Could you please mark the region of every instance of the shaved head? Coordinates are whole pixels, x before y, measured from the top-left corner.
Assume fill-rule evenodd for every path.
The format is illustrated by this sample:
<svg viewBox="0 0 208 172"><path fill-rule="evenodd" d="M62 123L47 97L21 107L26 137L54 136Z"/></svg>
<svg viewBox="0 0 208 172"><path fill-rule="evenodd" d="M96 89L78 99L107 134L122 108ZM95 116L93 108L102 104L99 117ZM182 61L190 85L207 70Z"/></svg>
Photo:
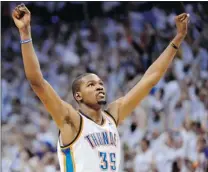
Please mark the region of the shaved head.
<svg viewBox="0 0 208 172"><path fill-rule="evenodd" d="M93 73L85 73L80 75L73 81L72 86L72 88L73 96L78 103L83 103L90 106L105 105L106 103L106 95L103 81L95 74Z"/></svg>
<svg viewBox="0 0 208 172"><path fill-rule="evenodd" d="M75 99L75 96L74 96L76 92L80 91L80 87L82 82L82 78L89 75L94 74L92 73L85 73L80 75L73 81L72 86L72 92Z"/></svg>

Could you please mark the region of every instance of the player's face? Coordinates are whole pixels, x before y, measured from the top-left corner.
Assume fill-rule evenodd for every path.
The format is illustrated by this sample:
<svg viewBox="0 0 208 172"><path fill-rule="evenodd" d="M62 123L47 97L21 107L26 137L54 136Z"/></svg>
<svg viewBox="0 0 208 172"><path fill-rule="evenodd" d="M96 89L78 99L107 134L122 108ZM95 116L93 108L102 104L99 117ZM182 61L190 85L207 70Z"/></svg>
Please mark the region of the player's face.
<svg viewBox="0 0 208 172"><path fill-rule="evenodd" d="M86 104L91 105L95 105L97 104L102 105L106 104L106 94L103 81L96 75L95 74L92 74L88 75L83 78L82 79L82 83L80 88L82 99L82 101Z"/></svg>

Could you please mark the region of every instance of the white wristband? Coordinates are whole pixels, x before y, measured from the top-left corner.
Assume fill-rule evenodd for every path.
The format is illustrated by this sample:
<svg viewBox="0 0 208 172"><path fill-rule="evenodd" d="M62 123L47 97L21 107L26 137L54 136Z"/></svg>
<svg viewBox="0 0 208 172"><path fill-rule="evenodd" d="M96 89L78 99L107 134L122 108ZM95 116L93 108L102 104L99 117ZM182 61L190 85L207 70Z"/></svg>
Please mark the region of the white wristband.
<svg viewBox="0 0 208 172"><path fill-rule="evenodd" d="M20 41L21 44L25 44L32 41L32 37L31 39L23 40Z"/></svg>

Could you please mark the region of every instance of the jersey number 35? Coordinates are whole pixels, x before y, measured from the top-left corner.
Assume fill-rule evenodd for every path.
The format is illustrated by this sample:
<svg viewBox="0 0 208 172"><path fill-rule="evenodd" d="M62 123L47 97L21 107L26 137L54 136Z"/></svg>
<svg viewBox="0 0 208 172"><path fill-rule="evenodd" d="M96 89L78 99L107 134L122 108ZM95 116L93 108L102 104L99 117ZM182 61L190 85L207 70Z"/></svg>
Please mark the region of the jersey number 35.
<svg viewBox="0 0 208 172"><path fill-rule="evenodd" d="M117 154L113 153L99 152L99 156L101 159L100 168L103 170L108 170L109 168L114 171L116 170L116 155Z"/></svg>

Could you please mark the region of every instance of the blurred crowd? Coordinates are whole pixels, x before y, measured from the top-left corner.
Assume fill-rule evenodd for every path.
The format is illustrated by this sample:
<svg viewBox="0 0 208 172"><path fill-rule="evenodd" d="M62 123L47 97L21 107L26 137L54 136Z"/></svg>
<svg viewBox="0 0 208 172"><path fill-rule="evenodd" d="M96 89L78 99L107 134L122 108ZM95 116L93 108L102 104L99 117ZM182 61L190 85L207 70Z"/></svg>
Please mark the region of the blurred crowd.
<svg viewBox="0 0 208 172"><path fill-rule="evenodd" d="M143 2L130 2L124 9L126 17L121 14L110 17L106 15L91 18L87 15L87 11L84 7L85 20L77 22L68 22L61 19L57 14L66 6L68 2L26 2L32 14L32 35L34 47L39 60L44 77L64 100L77 107L71 92L71 85L76 76L85 72L92 72L98 74L104 81L108 96L108 103L122 96L137 83L148 68L167 46L176 33L174 18L178 13L174 11L166 10L153 5L151 9L141 12L135 7L146 4ZM208 36L208 26L207 17L203 10L203 4L196 3L194 4L185 4L185 9L191 16L188 34L181 46L172 64L165 75L138 107L119 127L122 145L122 151L121 172L208 172ZM58 134L57 128L53 121L31 89L25 77L19 40L19 33L12 22L5 21L9 26L2 30L2 111L2 172L52 172L59 171L56 149ZM123 4L119 2L102 2L102 14L109 14ZM46 17L33 15L39 8L44 9L44 14L51 15L51 23L44 23ZM9 2L3 10L3 15L8 16L17 3Z"/></svg>

